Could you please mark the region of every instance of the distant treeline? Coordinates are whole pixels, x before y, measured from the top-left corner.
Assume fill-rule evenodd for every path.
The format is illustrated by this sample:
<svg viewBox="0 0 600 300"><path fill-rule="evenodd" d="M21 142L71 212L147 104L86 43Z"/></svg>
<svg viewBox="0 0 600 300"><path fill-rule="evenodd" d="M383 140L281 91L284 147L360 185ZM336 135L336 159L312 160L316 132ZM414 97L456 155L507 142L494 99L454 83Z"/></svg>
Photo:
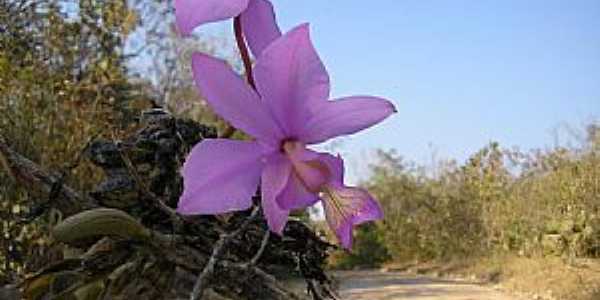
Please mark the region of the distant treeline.
<svg viewBox="0 0 600 300"><path fill-rule="evenodd" d="M383 262L432 261L487 256L501 252L524 256L600 257L600 126L591 123L586 129L579 147L563 148L558 147L552 150L525 152L503 149L496 143L491 143L470 157L466 163L459 165L452 161L438 164L434 169L419 167L404 161L394 151L388 152L380 151L377 156L377 162L371 166L372 175L364 184L382 203L386 216L384 221L372 226L363 227L358 233L354 253L340 255L334 263L339 267L351 267L359 265L376 265Z"/></svg>

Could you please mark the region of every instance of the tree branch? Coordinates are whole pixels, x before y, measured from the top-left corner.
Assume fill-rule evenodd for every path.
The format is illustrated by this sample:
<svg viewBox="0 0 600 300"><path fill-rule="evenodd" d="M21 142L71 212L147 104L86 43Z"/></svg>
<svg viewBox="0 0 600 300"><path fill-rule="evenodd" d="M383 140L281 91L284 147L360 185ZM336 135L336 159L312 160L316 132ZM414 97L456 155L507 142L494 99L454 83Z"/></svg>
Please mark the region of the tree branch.
<svg viewBox="0 0 600 300"><path fill-rule="evenodd" d="M121 151L119 151L119 154L126 166L130 175L131 175L134 180L139 191L152 200L154 206L169 216L174 226L179 226L182 224L182 220L175 210L165 204L163 200L162 200L149 189L141 178L128 156Z"/></svg>
<svg viewBox="0 0 600 300"><path fill-rule="evenodd" d="M203 294L206 287L206 282L210 277L214 270L217 260L223 252L226 245L239 234L245 230L248 226L256 217L260 211L258 206L253 209L251 214L238 229L228 234L223 234L215 244L212 253L208 262L204 268L202 272L198 277L193 289L192 293L190 296L190 300L194 300L201 299Z"/></svg>
<svg viewBox="0 0 600 300"><path fill-rule="evenodd" d="M270 233L269 229L267 229L264 235L259 249L252 259L250 260L249 265L250 266L255 266L258 262L258 261L262 256L268 243L270 235Z"/></svg>
<svg viewBox="0 0 600 300"><path fill-rule="evenodd" d="M52 175L33 162L18 153L12 149L6 139L0 133L0 163L8 174L18 183L31 190L39 191L48 194L55 194L55 205L64 215L68 216L86 209L96 207L93 200L61 182L60 178Z"/></svg>

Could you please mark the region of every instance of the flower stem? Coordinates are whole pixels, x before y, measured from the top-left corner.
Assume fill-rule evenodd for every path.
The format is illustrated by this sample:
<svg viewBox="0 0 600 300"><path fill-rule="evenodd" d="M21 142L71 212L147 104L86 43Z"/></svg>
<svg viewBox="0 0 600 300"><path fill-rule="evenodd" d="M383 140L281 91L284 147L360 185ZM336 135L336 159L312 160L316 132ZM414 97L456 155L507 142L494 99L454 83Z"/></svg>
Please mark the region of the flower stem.
<svg viewBox="0 0 600 300"><path fill-rule="evenodd" d="M241 19L239 15L234 18L234 30L237 47L238 47L245 70L246 79L249 85L255 90L256 88L252 72L252 64L249 53L243 33ZM222 134L222 138L230 138L235 132L236 130L233 126L229 125Z"/></svg>
<svg viewBox="0 0 600 300"><path fill-rule="evenodd" d="M247 80L248 84L252 86L252 88L256 90L256 88L252 72L252 64L246 42L243 35L241 19L240 16L234 17L234 29L237 46L238 46L244 67Z"/></svg>

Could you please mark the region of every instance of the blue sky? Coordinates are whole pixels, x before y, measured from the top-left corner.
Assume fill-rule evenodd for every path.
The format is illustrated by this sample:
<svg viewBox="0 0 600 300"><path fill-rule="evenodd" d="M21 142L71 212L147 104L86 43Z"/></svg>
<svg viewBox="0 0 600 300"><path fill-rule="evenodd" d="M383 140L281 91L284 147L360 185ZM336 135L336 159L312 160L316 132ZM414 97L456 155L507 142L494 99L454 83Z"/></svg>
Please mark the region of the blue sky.
<svg viewBox="0 0 600 300"><path fill-rule="evenodd" d="M554 131L564 125L578 126L600 118L600 0L553 1L519 0L426 1L382 0L361 1L343 0L272 0L276 7L280 26L286 31L303 22L310 22L313 41L331 75L333 97L368 93L385 97L396 103L399 113L379 126L342 140L339 151L347 157L352 182L364 174L366 160L375 148L395 149L408 159L423 163L428 163L434 150L438 157L463 160L490 141L495 140L508 147L517 146L524 150L552 146L555 142Z"/></svg>

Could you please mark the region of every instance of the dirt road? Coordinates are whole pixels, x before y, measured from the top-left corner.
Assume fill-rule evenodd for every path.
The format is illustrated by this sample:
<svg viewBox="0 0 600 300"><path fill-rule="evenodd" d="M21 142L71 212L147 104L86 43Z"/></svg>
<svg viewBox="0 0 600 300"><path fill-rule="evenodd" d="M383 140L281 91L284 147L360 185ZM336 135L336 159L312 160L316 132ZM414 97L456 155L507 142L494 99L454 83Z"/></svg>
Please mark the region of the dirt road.
<svg viewBox="0 0 600 300"><path fill-rule="evenodd" d="M489 287L458 281L411 276L405 274L390 272L366 271L350 271L346 272L341 272L337 274L341 282L340 291L342 299L349 300L520 300L495 290Z"/></svg>

